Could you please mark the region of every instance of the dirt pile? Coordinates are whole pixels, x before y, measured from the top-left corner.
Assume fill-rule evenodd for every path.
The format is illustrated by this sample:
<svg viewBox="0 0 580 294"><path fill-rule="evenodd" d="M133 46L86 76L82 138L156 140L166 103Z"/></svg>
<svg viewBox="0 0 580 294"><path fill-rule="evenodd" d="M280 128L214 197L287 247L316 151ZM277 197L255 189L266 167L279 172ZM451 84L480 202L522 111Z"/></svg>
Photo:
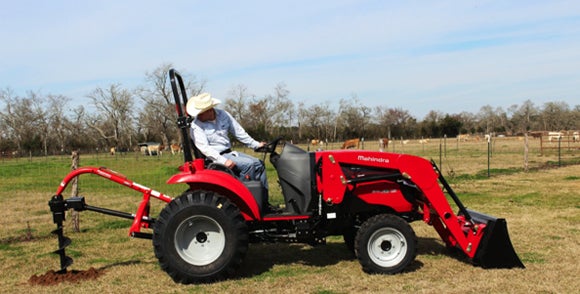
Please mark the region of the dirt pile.
<svg viewBox="0 0 580 294"><path fill-rule="evenodd" d="M92 280L96 279L104 273L104 270L98 270L91 267L91 268L85 271L72 270L65 273L59 273L53 270L51 270L42 275L34 275L29 278L29 284L34 285L41 285L45 286L56 285L66 281L75 283L87 280Z"/></svg>

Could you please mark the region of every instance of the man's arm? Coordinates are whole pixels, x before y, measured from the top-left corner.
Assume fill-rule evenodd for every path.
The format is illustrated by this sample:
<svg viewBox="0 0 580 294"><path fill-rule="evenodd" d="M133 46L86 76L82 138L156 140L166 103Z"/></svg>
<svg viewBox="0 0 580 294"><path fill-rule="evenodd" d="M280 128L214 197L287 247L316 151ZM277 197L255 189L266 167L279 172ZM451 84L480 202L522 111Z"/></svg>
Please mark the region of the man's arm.
<svg viewBox="0 0 580 294"><path fill-rule="evenodd" d="M249 148L255 149L263 145L263 143L259 142L252 138L238 122L227 112L225 112L229 118L230 122L231 122L230 127L230 131L236 138L239 141L245 145Z"/></svg>
<svg viewBox="0 0 580 294"><path fill-rule="evenodd" d="M199 150L202 153L209 159L213 162L215 162L226 165L226 161L228 161L224 156L220 155L218 151L214 149L210 146L206 135L204 131L198 126L192 123L192 129L191 134L192 132L193 141L195 145Z"/></svg>

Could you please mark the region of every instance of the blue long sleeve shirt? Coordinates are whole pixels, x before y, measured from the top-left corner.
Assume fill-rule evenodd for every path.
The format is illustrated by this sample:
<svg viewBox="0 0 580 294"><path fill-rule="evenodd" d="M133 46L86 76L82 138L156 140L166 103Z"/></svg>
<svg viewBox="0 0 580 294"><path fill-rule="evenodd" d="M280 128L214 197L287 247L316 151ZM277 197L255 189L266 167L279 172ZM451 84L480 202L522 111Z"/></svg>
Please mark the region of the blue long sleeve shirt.
<svg viewBox="0 0 580 294"><path fill-rule="evenodd" d="M203 122L196 118L191 125L191 135L194 143L201 153L214 162L225 164L227 159L219 153L231 148L231 142L228 135L231 133L236 139L246 146L253 149L259 147L260 143L252 138L236 120L225 110L214 108L216 115L216 120Z"/></svg>

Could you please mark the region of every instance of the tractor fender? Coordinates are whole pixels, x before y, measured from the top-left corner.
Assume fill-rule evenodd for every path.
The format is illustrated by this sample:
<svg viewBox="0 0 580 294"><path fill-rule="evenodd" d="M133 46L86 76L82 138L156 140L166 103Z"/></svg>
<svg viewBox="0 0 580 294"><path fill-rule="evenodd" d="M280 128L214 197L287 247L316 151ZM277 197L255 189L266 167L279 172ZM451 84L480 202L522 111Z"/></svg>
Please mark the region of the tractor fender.
<svg viewBox="0 0 580 294"><path fill-rule="evenodd" d="M261 216L259 207L253 195L247 187L238 179L222 171L210 170L205 169L192 172L182 172L174 175L167 180L166 184L177 184L184 183L189 185L191 189L200 189L214 191L224 195L238 207L246 221L250 221L261 220Z"/></svg>

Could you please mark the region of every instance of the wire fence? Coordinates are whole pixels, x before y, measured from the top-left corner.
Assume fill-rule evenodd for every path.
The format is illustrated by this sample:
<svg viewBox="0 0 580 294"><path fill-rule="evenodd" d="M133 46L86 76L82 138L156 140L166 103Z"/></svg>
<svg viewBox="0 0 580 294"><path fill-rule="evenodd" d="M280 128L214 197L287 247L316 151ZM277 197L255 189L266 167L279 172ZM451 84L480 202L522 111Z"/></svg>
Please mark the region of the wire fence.
<svg viewBox="0 0 580 294"><path fill-rule="evenodd" d="M445 176L453 178L463 176L489 176L497 173L522 171L526 168L535 169L574 164L580 164L580 142L559 140L551 142L542 141L537 138L528 138L527 156L524 137L510 137L500 138L496 137L489 140L472 138L461 139L453 138L421 139L407 140L403 138L391 140L387 146L380 146L378 140L361 140L357 149L412 154L436 161ZM140 152L108 153L80 150L80 166L106 167L125 175L130 180L170 195L180 194L186 187L166 184L167 179L178 172L178 168L183 162L183 155L164 152L157 156L147 156ZM14 191L45 191L48 196L56 191L60 182L71 170L71 156L66 154L48 156L0 157L0 189L5 192ZM81 193L89 187L105 192L117 192L120 188L118 184L93 176L80 179L79 187ZM313 151L319 149L328 150L339 149L344 142L333 142L314 145L299 144L303 149ZM251 150L239 149L240 151L252 154ZM274 168L267 163L269 170ZM254 153L258 158L262 154Z"/></svg>

